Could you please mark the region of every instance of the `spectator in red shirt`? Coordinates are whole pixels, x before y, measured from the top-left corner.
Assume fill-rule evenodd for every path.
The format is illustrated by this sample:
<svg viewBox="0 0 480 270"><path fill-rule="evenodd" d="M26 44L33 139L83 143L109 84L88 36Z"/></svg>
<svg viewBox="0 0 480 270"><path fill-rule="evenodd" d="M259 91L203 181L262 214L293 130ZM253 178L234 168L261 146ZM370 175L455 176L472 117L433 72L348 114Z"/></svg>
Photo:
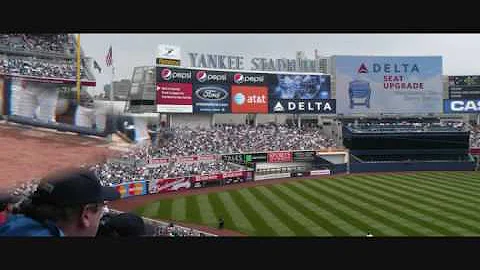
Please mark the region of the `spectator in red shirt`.
<svg viewBox="0 0 480 270"><path fill-rule="evenodd" d="M10 195L11 194L1 192L0 195L0 226L6 222L8 218L9 213L11 213L12 209L12 204L16 202L16 198L15 197Z"/></svg>

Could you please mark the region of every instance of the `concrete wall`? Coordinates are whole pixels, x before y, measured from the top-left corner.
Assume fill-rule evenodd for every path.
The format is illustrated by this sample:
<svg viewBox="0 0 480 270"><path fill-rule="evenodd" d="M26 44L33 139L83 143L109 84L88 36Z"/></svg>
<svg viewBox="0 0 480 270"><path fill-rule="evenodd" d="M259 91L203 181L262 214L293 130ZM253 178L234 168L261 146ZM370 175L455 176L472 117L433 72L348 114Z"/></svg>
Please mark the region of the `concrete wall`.
<svg viewBox="0 0 480 270"><path fill-rule="evenodd" d="M182 126L199 127L199 126L207 128L211 126L212 120L212 115L208 114L199 114L195 115L191 114L172 114L171 117L171 123L170 123L172 127L178 126Z"/></svg>
<svg viewBox="0 0 480 270"><path fill-rule="evenodd" d="M214 117L214 123L219 124L245 124L246 122L246 120L247 114L215 114Z"/></svg>
<svg viewBox="0 0 480 270"><path fill-rule="evenodd" d="M257 119L257 124L262 124L266 123L273 122L280 124L285 124L287 119L290 116L287 114L258 114L256 115Z"/></svg>

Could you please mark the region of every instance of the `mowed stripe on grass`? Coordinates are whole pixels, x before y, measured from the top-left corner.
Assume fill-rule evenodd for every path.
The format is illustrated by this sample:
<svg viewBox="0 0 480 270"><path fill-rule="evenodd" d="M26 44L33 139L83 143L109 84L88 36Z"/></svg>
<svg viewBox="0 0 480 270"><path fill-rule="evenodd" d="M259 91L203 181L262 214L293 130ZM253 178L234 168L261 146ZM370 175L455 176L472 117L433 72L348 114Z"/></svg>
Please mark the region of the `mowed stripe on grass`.
<svg viewBox="0 0 480 270"><path fill-rule="evenodd" d="M367 231L379 236L480 236L480 218L476 214L480 200L480 173L470 172L421 172L404 174L389 173L370 175L355 175L309 180L304 180L279 184L239 189L199 195L190 195L162 200L142 206L135 212L151 218L174 220L211 226L215 226L219 216L225 219L225 228L238 231L253 236L364 236Z"/></svg>

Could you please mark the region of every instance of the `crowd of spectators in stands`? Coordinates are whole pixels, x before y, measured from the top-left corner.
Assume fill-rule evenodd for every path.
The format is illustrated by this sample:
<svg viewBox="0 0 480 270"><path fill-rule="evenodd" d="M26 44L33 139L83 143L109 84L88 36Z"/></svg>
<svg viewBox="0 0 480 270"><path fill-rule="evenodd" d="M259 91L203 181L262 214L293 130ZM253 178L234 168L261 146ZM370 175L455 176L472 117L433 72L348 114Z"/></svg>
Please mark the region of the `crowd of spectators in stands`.
<svg viewBox="0 0 480 270"><path fill-rule="evenodd" d="M11 50L18 51L23 51L43 53L54 53L63 54L72 53L74 49L74 40L67 34L2 34L0 37L0 46L5 47Z"/></svg>
<svg viewBox="0 0 480 270"><path fill-rule="evenodd" d="M170 162L165 164L159 164L154 167L147 168L146 166L138 167L127 164L113 163L108 162L103 164L96 164L92 169L94 170L104 186L110 186L127 182L155 179L170 178L181 177L195 175L201 175L215 173L226 172L239 170L239 165L234 164L222 161L211 161L207 162L183 163Z"/></svg>
<svg viewBox="0 0 480 270"><path fill-rule="evenodd" d="M269 124L256 125L258 126L244 125L216 125L210 129L202 128L194 128L186 126L172 128L167 131L169 136L159 136L158 147L152 151L153 157L167 157L186 156L208 154L222 154L267 151L294 150L318 150L336 147L335 141L323 135L320 129L313 127L305 127L299 128L296 126Z"/></svg>
<svg viewBox="0 0 480 270"><path fill-rule="evenodd" d="M348 123L347 126L354 129L373 130L383 131L388 129L397 130L427 131L429 130L436 131L440 130L445 131L451 130L452 131L460 131L465 130L465 123L463 122L452 121L436 122L408 122L406 121L393 123L389 122L385 122L377 121L378 122Z"/></svg>
<svg viewBox="0 0 480 270"><path fill-rule="evenodd" d="M159 224L155 225L154 236L161 237L198 237L207 236L203 232L195 230L191 228L187 228L179 226L177 226L173 223L171 223L167 225L161 225Z"/></svg>
<svg viewBox="0 0 480 270"><path fill-rule="evenodd" d="M480 147L480 127L475 125L471 131L470 136L470 147L474 147L475 148Z"/></svg>
<svg viewBox="0 0 480 270"><path fill-rule="evenodd" d="M0 73L16 75L40 77L45 78L60 78L73 80L76 79L76 67L72 60L52 60L38 59L34 57L6 56L4 56L0 60ZM81 78L86 78L85 68L81 65Z"/></svg>
<svg viewBox="0 0 480 270"><path fill-rule="evenodd" d="M74 60L75 45L73 36L66 34L2 34L0 37L0 73L25 76L30 76L48 78L56 78L73 80L76 79L76 64ZM79 72L82 79L88 78L83 61Z"/></svg>
<svg viewBox="0 0 480 270"><path fill-rule="evenodd" d="M171 178L188 176L193 175L201 175L214 173L235 171L239 170L238 165L222 161L213 161L209 162L185 163L174 163L174 162L154 168L149 168L150 172L149 176L153 179Z"/></svg>
<svg viewBox="0 0 480 270"><path fill-rule="evenodd" d="M33 180L18 183L12 188L11 193L14 196L19 197L19 200L23 200L25 198L29 197L36 189L38 185L39 181L38 179L31 179Z"/></svg>

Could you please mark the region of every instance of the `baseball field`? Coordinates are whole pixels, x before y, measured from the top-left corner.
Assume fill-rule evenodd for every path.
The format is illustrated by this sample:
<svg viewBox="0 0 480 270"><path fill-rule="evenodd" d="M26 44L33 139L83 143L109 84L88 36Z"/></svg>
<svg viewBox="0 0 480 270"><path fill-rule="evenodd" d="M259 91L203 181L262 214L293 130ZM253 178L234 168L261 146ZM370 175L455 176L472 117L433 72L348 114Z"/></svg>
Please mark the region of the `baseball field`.
<svg viewBox="0 0 480 270"><path fill-rule="evenodd" d="M475 172L419 172L417 173L396 173L347 175L328 178L302 180L194 195L181 195L158 200L139 207L134 211L142 215L156 219L169 220L216 227L220 216L225 220L225 229L237 231L250 236L364 236L369 232L376 236L480 236L480 174Z"/></svg>

